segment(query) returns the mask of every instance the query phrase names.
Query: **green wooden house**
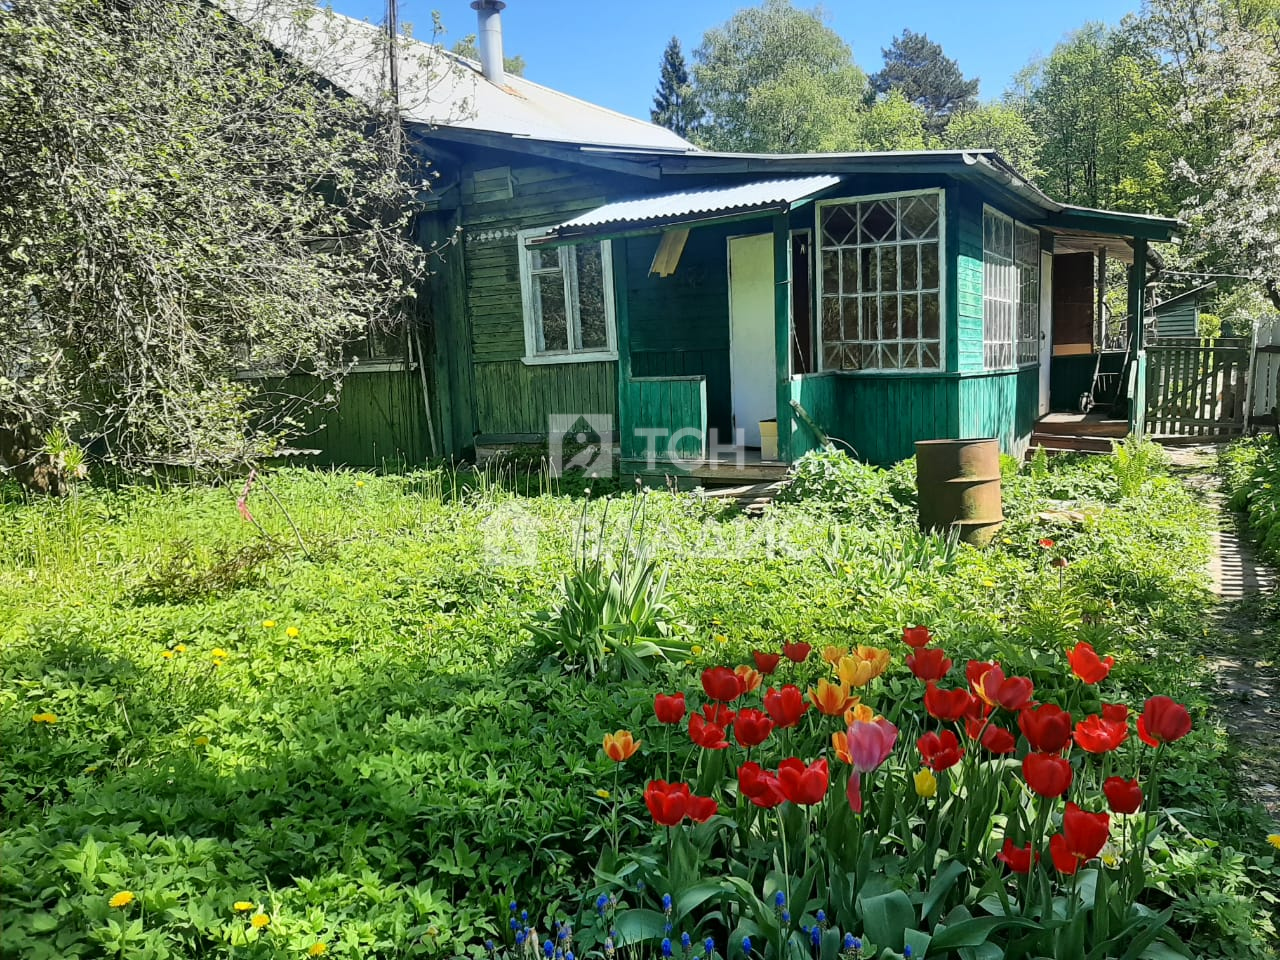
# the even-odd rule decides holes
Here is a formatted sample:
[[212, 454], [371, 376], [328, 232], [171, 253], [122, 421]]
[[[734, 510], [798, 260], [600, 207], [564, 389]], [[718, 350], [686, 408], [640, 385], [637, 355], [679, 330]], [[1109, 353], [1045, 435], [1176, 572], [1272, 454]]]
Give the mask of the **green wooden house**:
[[[354, 369], [318, 441], [324, 460], [354, 464], [419, 461], [428, 455], [461, 456], [516, 443], [546, 443], [566, 432], [616, 445], [624, 474], [687, 474], [704, 479], [772, 476], [828, 438], [879, 464], [909, 456], [920, 439], [996, 437], [1010, 454], [1024, 450], [1038, 418], [1050, 411], [1058, 348], [1092, 341], [1092, 320], [1077, 308], [1095, 299], [1095, 258], [1106, 256], [1130, 264], [1132, 313], [1140, 315], [1148, 279], [1147, 244], [1174, 238], [1176, 221], [1080, 208], [1052, 201], [991, 150], [777, 156], [700, 151], [669, 132], [503, 74], [497, 0], [478, 0], [482, 64], [462, 60], [422, 44], [401, 70], [403, 111], [412, 141], [439, 173], [416, 221], [420, 241], [440, 251], [438, 268], [424, 290], [421, 335], [408, 337], [409, 352], [368, 358]], [[376, 28], [318, 11], [303, 33], [323, 40], [310, 52], [298, 41], [297, 20], [266, 25], [271, 40], [355, 94], [367, 94], [377, 79], [351, 51], [378, 40]], [[1133, 375], [1141, 389], [1141, 351]]]

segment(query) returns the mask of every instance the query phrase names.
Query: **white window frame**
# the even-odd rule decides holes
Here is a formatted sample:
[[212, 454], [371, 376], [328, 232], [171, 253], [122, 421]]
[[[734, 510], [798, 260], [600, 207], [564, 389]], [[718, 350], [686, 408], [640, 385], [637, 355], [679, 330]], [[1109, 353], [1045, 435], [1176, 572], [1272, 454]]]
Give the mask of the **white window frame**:
[[[983, 368], [990, 371], [1015, 370], [1040, 365], [1040, 333], [1043, 319], [1040, 315], [1040, 291], [1043, 280], [1041, 273], [1039, 230], [1021, 222], [991, 206], [984, 204], [982, 229], [983, 247]], [[988, 336], [988, 303], [999, 303], [1009, 307], [1011, 318], [1010, 338], [1005, 342], [1010, 348], [1010, 364], [991, 365], [987, 359], [988, 345], [998, 342]], [[1023, 302], [1022, 278], [1019, 269], [1024, 264], [1017, 259], [1019, 231], [1028, 231], [1037, 237], [1035, 263], [1028, 261], [1025, 265], [1035, 271], [1035, 292], [1027, 302]], [[1011, 247], [1009, 251], [994, 251], [987, 248], [986, 220], [989, 215], [1010, 224]], [[988, 257], [994, 254], [1010, 272], [1009, 290], [991, 292], [989, 282]], [[1023, 312], [1027, 307], [1036, 317], [1035, 329], [1030, 337], [1021, 337]], [[1028, 359], [1022, 359], [1023, 348], [1029, 345]]]
[[[532, 263], [533, 250], [526, 244], [529, 239], [547, 235], [546, 226], [518, 231], [517, 236], [519, 270], [524, 324], [525, 354], [522, 359], [525, 364], [538, 364], [617, 361], [616, 325], [612, 260], [612, 241], [599, 241], [605, 314], [606, 348], [574, 349], [572, 343], [567, 351], [548, 351], [538, 348], [541, 340], [539, 322], [541, 313], [537, 295], [536, 276], [553, 272], [547, 269], [534, 269]], [[578, 295], [577, 256], [569, 258], [557, 271], [563, 274], [565, 300], [570, 339], [581, 339], [580, 301]]]
[[[946, 192], [942, 187], [824, 199], [815, 204], [814, 294], [816, 355], [816, 368], [820, 372], [857, 376], [909, 375], [914, 376], [934, 376], [947, 371], [947, 295], [949, 280], [946, 240]], [[878, 200], [907, 198], [934, 194], [938, 202], [938, 286], [937, 291], [939, 310], [938, 366], [932, 367], [863, 368], [854, 370], [827, 367], [825, 363], [825, 344], [823, 335], [822, 312], [825, 276], [822, 259], [826, 247], [823, 242], [822, 215], [824, 209], [831, 206], [874, 202]], [[901, 246], [901, 241], [861, 246]]]

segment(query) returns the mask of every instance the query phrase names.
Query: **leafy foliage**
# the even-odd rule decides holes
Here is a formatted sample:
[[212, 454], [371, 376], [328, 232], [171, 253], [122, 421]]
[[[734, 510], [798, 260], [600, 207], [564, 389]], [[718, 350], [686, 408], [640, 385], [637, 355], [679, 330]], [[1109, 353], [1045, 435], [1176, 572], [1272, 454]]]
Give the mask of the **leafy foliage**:
[[0, 210], [0, 444], [9, 462], [24, 463], [41, 456], [30, 438], [59, 425], [96, 454], [117, 462], [225, 463], [265, 450], [300, 411], [296, 408], [254, 420], [253, 387], [232, 377], [236, 369], [287, 370], [302, 365], [325, 377], [341, 373], [349, 362], [350, 344], [400, 317], [426, 262], [406, 233], [410, 202], [424, 178], [398, 151], [395, 124], [379, 119], [380, 104], [366, 104], [318, 83], [303, 67], [282, 57], [214, 5], [155, 0], [121, 4], [60, 0], [6, 4], [0, 24], [0, 150], [5, 156], [5, 200]]
[[703, 114], [694, 96], [690, 78], [678, 38], [673, 36], [664, 51], [661, 67], [659, 85], [656, 92], [651, 117], [652, 122], [671, 130], [680, 136], [688, 138], [695, 133]]

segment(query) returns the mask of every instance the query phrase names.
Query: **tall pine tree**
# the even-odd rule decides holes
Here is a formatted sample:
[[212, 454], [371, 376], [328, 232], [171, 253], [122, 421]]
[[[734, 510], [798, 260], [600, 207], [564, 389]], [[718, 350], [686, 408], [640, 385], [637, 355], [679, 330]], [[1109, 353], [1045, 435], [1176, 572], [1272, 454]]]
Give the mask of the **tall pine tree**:
[[975, 105], [979, 82], [977, 78], [965, 79], [955, 59], [946, 57], [941, 46], [922, 35], [906, 29], [892, 43], [888, 49], [883, 49], [884, 69], [868, 78], [872, 89], [882, 95], [894, 90], [900, 91], [907, 101], [914, 103], [924, 110], [928, 118], [927, 127], [935, 134], [940, 133], [951, 116]]
[[696, 129], [703, 113], [693, 99], [689, 75], [678, 38], [673, 36], [665, 49], [661, 66], [661, 74], [651, 113], [651, 121], [670, 130], [687, 139]]

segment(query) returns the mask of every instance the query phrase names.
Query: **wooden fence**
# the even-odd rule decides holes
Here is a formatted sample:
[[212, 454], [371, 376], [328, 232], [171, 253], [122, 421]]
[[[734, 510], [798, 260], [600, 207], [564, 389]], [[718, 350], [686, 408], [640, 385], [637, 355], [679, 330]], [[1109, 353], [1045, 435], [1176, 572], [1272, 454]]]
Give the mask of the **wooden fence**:
[[1243, 339], [1161, 338], [1147, 346], [1146, 407], [1146, 432], [1155, 437], [1193, 437], [1216, 438], [1238, 435], [1244, 431], [1250, 354], [1248, 341]]
[[1247, 415], [1247, 426], [1250, 430], [1270, 425], [1277, 426], [1277, 408], [1280, 404], [1280, 317], [1269, 319], [1259, 319], [1254, 326], [1252, 370], [1250, 377], [1250, 397]]

